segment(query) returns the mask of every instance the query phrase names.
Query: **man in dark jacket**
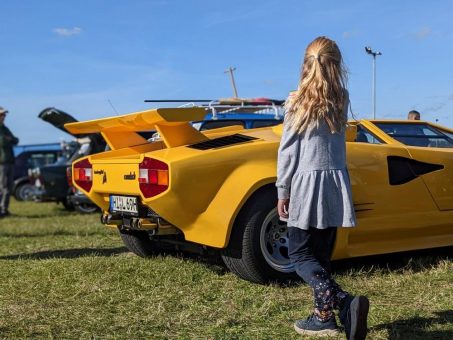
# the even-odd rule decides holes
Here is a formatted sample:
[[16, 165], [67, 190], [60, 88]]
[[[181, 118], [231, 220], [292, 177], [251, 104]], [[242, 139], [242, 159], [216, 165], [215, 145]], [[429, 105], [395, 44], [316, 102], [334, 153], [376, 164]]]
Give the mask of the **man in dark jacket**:
[[9, 215], [8, 206], [9, 208], [9, 201], [13, 184], [14, 155], [13, 150], [13, 146], [19, 143], [19, 141], [4, 124], [5, 116], [9, 112], [2, 107], [0, 107], [0, 218], [4, 217]]

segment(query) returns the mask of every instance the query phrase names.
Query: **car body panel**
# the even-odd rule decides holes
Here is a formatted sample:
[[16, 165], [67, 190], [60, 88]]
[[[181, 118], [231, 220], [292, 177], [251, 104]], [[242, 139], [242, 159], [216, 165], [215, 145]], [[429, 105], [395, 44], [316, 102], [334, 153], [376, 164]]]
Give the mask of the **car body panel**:
[[[127, 127], [128, 134], [151, 125], [160, 131], [162, 141], [131, 146], [87, 157], [93, 166], [94, 179], [91, 191], [85, 193], [106, 212], [109, 208], [109, 194], [117, 194], [139, 197], [142, 204], [151, 209], [182, 232], [186, 241], [217, 248], [226, 248], [236, 216], [247, 200], [258, 188], [275, 183], [277, 154], [282, 129], [281, 125], [250, 130], [230, 130], [226, 128], [196, 133], [192, 131], [181, 140], [178, 135], [181, 130], [194, 129], [185, 122], [196, 120], [189, 109], [184, 109], [184, 115], [172, 113], [172, 121], [166, 121], [165, 115], [145, 112], [105, 119], [100, 122], [77, 123], [65, 126], [69, 130], [84, 133], [90, 132], [121, 131], [121, 126], [131, 119], [135, 122]], [[354, 201], [358, 220], [358, 228], [340, 228], [333, 258], [343, 258], [449, 245], [453, 245], [453, 210], [448, 207], [453, 195], [453, 187], [444, 182], [453, 175], [449, 160], [453, 153], [453, 149], [439, 151], [407, 146], [387, 135], [371, 121], [364, 120], [352, 123], [347, 132], [347, 163], [350, 174]], [[125, 178], [125, 174], [139, 173], [139, 165], [146, 156], [169, 164], [169, 188], [156, 196], [146, 199], [140, 191], [138, 183]], [[390, 166], [389, 157], [426, 162], [448, 162], [443, 169], [417, 176], [403, 184], [393, 185], [389, 182]], [[238, 144], [204, 150], [192, 149], [189, 144], [231, 135], [235, 132], [255, 139]], [[351, 141], [358, 124], [362, 125], [386, 143], [372, 144]], [[103, 177], [107, 173], [107, 182]]]
[[416, 159], [423, 162], [435, 164], [440, 164], [444, 166], [445, 171], [428, 173], [424, 175], [422, 179], [425, 183], [438, 207], [441, 210], [453, 210], [453, 195], [451, 194], [453, 191], [453, 154], [450, 149], [443, 149], [437, 148], [427, 153], [423, 147], [407, 147], [408, 151], [413, 159]]

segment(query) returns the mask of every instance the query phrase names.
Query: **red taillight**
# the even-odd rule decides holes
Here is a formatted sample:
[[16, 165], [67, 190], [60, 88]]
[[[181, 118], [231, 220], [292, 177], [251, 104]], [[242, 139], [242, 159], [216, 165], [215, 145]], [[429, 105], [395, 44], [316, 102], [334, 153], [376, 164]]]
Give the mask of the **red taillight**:
[[75, 183], [83, 189], [88, 192], [90, 191], [93, 183], [92, 180], [93, 179], [92, 174], [92, 164], [87, 160], [89, 159], [84, 159], [74, 164], [73, 169], [73, 179]]
[[155, 196], [163, 192], [168, 189], [169, 183], [168, 166], [166, 163], [153, 159], [149, 158], [145, 158], [139, 165], [139, 176], [138, 178], [140, 189], [144, 197], [146, 198]]
[[73, 187], [72, 176], [72, 171], [71, 167], [67, 167], [66, 172], [66, 177], [68, 185], [70, 188]]

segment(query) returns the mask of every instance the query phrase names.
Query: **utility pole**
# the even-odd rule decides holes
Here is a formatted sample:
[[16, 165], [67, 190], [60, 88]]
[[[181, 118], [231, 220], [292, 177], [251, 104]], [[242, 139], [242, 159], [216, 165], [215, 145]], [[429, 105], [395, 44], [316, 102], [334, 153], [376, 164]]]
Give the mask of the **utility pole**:
[[381, 54], [383, 53], [379, 52], [372, 51], [371, 47], [367, 46], [366, 45], [365, 50], [367, 54], [372, 55], [373, 59], [372, 68], [373, 79], [372, 80], [372, 111], [373, 119], [376, 119], [376, 56], [383, 55]]
[[233, 89], [235, 99], [236, 98], [238, 98], [238, 95], [236, 86], [233, 73], [236, 69], [235, 67], [230, 67], [223, 73], [228, 73], [230, 74], [230, 78]]

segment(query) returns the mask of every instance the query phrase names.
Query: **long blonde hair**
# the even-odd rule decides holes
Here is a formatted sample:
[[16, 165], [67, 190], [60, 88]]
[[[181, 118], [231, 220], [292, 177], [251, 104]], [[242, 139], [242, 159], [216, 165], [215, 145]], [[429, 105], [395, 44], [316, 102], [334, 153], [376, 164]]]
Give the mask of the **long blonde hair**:
[[296, 93], [286, 101], [287, 117], [287, 123], [295, 130], [300, 133], [305, 131], [314, 124], [318, 124], [323, 119], [327, 124], [332, 133], [338, 132], [344, 129], [347, 121], [347, 113], [343, 112], [348, 99], [346, 90], [347, 72], [344, 66], [340, 50], [335, 42], [323, 36], [321, 36], [312, 41], [306, 48], [301, 74], [301, 78]]

